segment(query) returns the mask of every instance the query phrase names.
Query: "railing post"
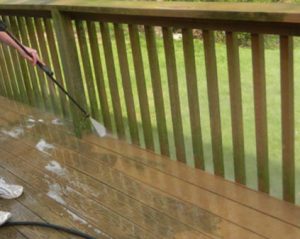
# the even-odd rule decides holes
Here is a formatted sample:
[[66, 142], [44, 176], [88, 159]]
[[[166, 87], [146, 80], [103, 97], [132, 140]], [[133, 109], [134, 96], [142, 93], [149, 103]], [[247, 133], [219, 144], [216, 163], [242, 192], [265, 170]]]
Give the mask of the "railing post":
[[[51, 11], [54, 24], [54, 29], [57, 36], [58, 44], [59, 49], [64, 73], [66, 81], [67, 89], [72, 96], [84, 107], [86, 107], [86, 99], [84, 91], [83, 83], [80, 70], [80, 65], [79, 60], [76, 49], [76, 44], [74, 34], [72, 27], [72, 23], [70, 18], [64, 15], [56, 9]], [[71, 115], [76, 135], [81, 136], [82, 129], [86, 127], [86, 124], [82, 124], [83, 116], [81, 112], [75, 107], [71, 104]]]

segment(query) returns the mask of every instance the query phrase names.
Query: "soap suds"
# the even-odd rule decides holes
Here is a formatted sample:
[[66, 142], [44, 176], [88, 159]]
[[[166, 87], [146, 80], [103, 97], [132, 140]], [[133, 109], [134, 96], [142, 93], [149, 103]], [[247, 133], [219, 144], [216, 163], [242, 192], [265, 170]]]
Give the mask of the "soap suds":
[[49, 150], [56, 148], [51, 144], [49, 144], [43, 139], [41, 139], [36, 145], [36, 148], [40, 151], [48, 154], [50, 154], [46, 151]]
[[14, 138], [18, 138], [19, 136], [24, 134], [24, 132], [23, 128], [19, 127], [18, 127], [16, 128], [15, 128], [11, 130], [7, 131], [8, 130], [1, 130], [2, 133], [6, 135]]
[[62, 199], [63, 194], [61, 186], [58, 184], [57, 183], [49, 185], [49, 190], [47, 194], [47, 196], [51, 198], [57, 202], [63, 205], [67, 205], [66, 204], [63, 198]]
[[67, 171], [67, 170], [60, 165], [57, 161], [52, 160], [52, 161], [48, 163], [45, 167], [48, 171], [52, 172], [60, 176], [62, 176], [66, 175]]

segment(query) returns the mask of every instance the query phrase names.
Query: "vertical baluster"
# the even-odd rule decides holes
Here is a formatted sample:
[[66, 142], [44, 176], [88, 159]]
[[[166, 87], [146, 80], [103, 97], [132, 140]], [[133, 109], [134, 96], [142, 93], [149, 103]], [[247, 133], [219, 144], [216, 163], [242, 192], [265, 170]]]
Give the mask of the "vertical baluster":
[[[24, 93], [20, 88], [19, 82], [21, 76], [17, 59], [17, 55], [16, 51], [8, 46], [4, 46], [3, 48], [5, 56], [5, 59], [9, 59], [8, 60], [7, 66], [10, 73], [10, 80], [14, 94], [14, 98], [19, 101], [23, 101], [24, 99]], [[8, 16], [4, 16], [3, 20], [7, 23], [10, 28], [9, 16], [8, 18]], [[12, 30], [10, 29], [9, 29], [10, 31]]]
[[224, 165], [223, 158], [222, 139], [221, 122], [219, 100], [219, 93], [218, 84], [217, 67], [216, 58], [215, 45], [214, 32], [205, 30], [203, 32], [204, 47], [206, 68], [208, 97], [210, 117], [210, 123], [212, 142], [212, 148], [215, 174], [220, 176], [224, 176]]
[[[42, 58], [46, 65], [50, 65], [50, 60], [48, 51], [47, 47], [47, 43], [45, 37], [45, 32], [42, 22], [43, 24], [43, 19], [41, 18], [35, 18], [34, 21], [36, 29], [38, 41], [39, 41], [40, 49], [40, 54]], [[47, 90], [49, 93], [50, 100], [51, 104], [53, 110], [54, 108], [54, 112], [58, 114], [60, 113], [60, 110], [57, 99], [58, 99], [54, 85], [54, 83], [50, 80], [45, 77], [47, 81], [47, 84], [48, 88]]]
[[[41, 90], [42, 99], [43, 107], [46, 109], [50, 109], [51, 107], [50, 102], [48, 98], [47, 84], [47, 80], [46, 77], [41, 70], [37, 70], [38, 82], [39, 85]], [[34, 26], [33, 21], [31, 18], [27, 17], [25, 19], [28, 31], [30, 42], [31, 47], [35, 48], [40, 53], [38, 43]]]
[[[28, 62], [27, 66], [29, 75], [29, 79], [32, 86], [32, 89], [34, 101], [33, 104], [37, 106], [39, 106], [42, 98], [39, 88], [39, 85], [38, 85], [36, 73], [34, 67], [32, 67]], [[23, 43], [27, 46], [30, 46], [26, 25], [24, 17], [18, 17], [17, 19], [20, 31], [21, 38]]]
[[255, 111], [256, 140], [257, 164], [259, 190], [268, 193], [269, 191], [269, 177], [268, 154], [268, 143], [267, 120], [266, 93], [265, 70], [264, 42], [263, 35], [255, 34], [251, 34], [252, 50], [253, 72], [254, 97]]
[[[26, 91], [25, 82], [26, 72], [24, 72], [25, 70], [25, 61], [16, 50], [10, 47], [10, 51], [13, 63], [13, 67], [16, 77], [16, 82], [18, 86], [21, 98], [23, 103], [29, 103], [29, 99]], [[9, 30], [12, 34], [16, 36], [17, 39], [19, 39], [18, 29], [15, 18], [16, 17], [10, 16], [5, 18], [10, 27]]]
[[280, 36], [280, 47], [281, 81], [281, 108], [282, 130], [282, 156], [283, 178], [283, 196], [284, 200], [295, 203], [295, 138], [294, 131], [295, 133], [294, 114], [294, 89], [293, 48], [293, 41], [292, 37], [288, 36]]
[[[168, 80], [170, 103], [172, 118], [174, 136], [176, 152], [176, 159], [182, 162], [186, 162], [186, 156], [184, 138], [183, 132], [182, 117], [180, 103], [180, 99], [178, 86], [178, 82], [176, 61], [173, 38], [172, 33], [172, 29], [163, 27], [163, 35], [165, 55], [166, 64]], [[200, 165], [198, 159], [195, 163], [195, 167], [204, 169], [204, 164]]]
[[[52, 10], [52, 15], [54, 23], [54, 27], [56, 34], [62, 62], [67, 88], [69, 92], [76, 100], [82, 107], [86, 108], [86, 99], [83, 86], [80, 69], [79, 61], [76, 48], [75, 36], [73, 31], [71, 19], [61, 13], [57, 10]], [[78, 110], [72, 103], [71, 108], [71, 112], [76, 135], [80, 136], [82, 132], [82, 128], [87, 125], [82, 125], [83, 121], [82, 122], [83, 113]]]
[[[56, 80], [63, 86], [65, 86], [65, 82], [63, 80], [63, 76], [62, 71], [59, 60], [59, 56], [54, 33], [53, 29], [53, 25], [51, 21], [51, 19], [44, 18], [44, 23], [50, 51], [50, 55], [48, 56], [52, 59], [54, 74], [55, 72]], [[58, 90], [58, 92], [62, 109], [62, 112], [63, 116], [68, 116], [70, 115], [70, 111], [68, 101], [66, 95], [60, 90]]]
[[[29, 76], [29, 71], [27, 67], [27, 64], [25, 60], [19, 57], [21, 73], [22, 74], [23, 82], [20, 84], [24, 85], [24, 94], [26, 95], [26, 99], [27, 97], [29, 103], [33, 105], [35, 101], [35, 97], [33, 92], [32, 87]], [[21, 38], [20, 29], [17, 23], [16, 17], [11, 16], [10, 19], [11, 25], [14, 30], [14, 34], [19, 41], [23, 40]], [[32, 67], [31, 65], [30, 67]]]
[[106, 63], [107, 71], [109, 82], [110, 89], [112, 97], [113, 108], [116, 122], [117, 132], [120, 137], [124, 137], [125, 136], [125, 132], [124, 125], [122, 117], [122, 111], [119, 92], [118, 87], [115, 68], [113, 56], [111, 39], [108, 24], [106, 23], [101, 23], [100, 26], [102, 37], [103, 42], [104, 52]]
[[8, 59], [5, 59], [4, 53], [1, 45], [0, 48], [0, 61], [1, 61], [0, 65], [3, 78], [3, 81], [5, 85], [7, 95], [11, 100], [14, 97], [12, 87], [10, 83], [11, 83], [11, 79], [8, 72], [7, 65]]
[[2, 68], [0, 66], [0, 92], [1, 96], [7, 97], [7, 92], [6, 87], [4, 83], [4, 79], [5, 80], [2, 72]]
[[134, 66], [136, 78], [138, 90], [138, 94], [140, 103], [142, 122], [145, 140], [146, 148], [154, 151], [154, 142], [152, 129], [151, 118], [149, 107], [148, 95], [146, 87], [146, 83], [144, 70], [144, 66], [143, 62], [140, 42], [138, 29], [137, 25], [133, 25], [129, 24], [129, 30], [130, 40], [132, 51]]
[[245, 163], [244, 140], [243, 129], [243, 121], [242, 102], [241, 87], [240, 70], [239, 49], [237, 39], [237, 34], [232, 32], [226, 32], [227, 59], [228, 65], [229, 84], [230, 92], [231, 116], [233, 147], [234, 159], [234, 163], [235, 181], [241, 184], [246, 184]]
[[154, 99], [156, 114], [158, 130], [160, 145], [162, 155], [170, 156], [169, 148], [168, 135], [166, 123], [166, 116], [164, 106], [164, 101], [161, 82], [161, 78], [159, 65], [157, 49], [156, 44], [154, 28], [150, 26], [146, 26], [145, 29], [146, 41], [147, 45], [149, 62], [150, 66], [150, 70], [153, 88]]
[[185, 66], [186, 79], [188, 94], [189, 109], [192, 138], [194, 156], [195, 164], [198, 164], [200, 168], [204, 168], [204, 163], [203, 148], [201, 127], [200, 120], [200, 111], [198, 91], [196, 71], [195, 60], [194, 47], [192, 31], [191, 29], [182, 29], [183, 43], [184, 56]]
[[91, 111], [92, 116], [97, 119], [100, 119], [100, 114], [96, 98], [96, 90], [94, 78], [92, 71], [89, 53], [88, 51], [88, 47], [86, 38], [84, 26], [82, 21], [77, 20], [76, 22], [75, 20], [76, 29], [78, 37], [81, 54], [83, 66], [83, 68], [85, 76], [85, 80], [87, 85], [90, 103]]
[[128, 60], [125, 41], [124, 32], [121, 24], [114, 24], [114, 28], [118, 53], [119, 63], [120, 61], [120, 67], [121, 73], [126, 105], [127, 112], [129, 124], [129, 128], [131, 137], [133, 143], [140, 145], [140, 141], [139, 139], [137, 119], [136, 115], [135, 106], [132, 90], [132, 87], [130, 77]]
[[87, 24], [88, 31], [91, 50], [92, 57], [94, 65], [94, 68], [97, 85], [98, 92], [99, 96], [103, 119], [105, 127], [110, 131], [112, 130], [112, 126], [109, 109], [106, 90], [105, 89], [104, 74], [103, 76], [102, 64], [100, 56], [100, 52], [98, 39], [97, 34], [96, 27], [94, 22], [88, 21]]

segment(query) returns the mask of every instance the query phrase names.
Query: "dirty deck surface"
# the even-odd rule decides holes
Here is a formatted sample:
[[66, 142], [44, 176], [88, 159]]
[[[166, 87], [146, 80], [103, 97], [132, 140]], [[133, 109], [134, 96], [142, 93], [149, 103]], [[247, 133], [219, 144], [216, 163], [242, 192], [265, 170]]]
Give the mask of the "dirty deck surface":
[[[78, 140], [66, 126], [49, 114], [42, 113], [27, 106], [0, 97], [0, 176], [10, 182], [24, 185], [25, 194], [17, 200], [0, 200], [0, 209], [13, 212], [13, 220], [31, 220], [48, 222], [79, 229], [98, 238], [138, 238], [145, 239], [168, 238], [234, 238], [252, 239], [261, 238], [300, 238], [300, 208], [253, 191], [198, 170], [191, 169], [184, 165], [164, 158], [112, 138], [99, 138], [90, 134]], [[0, 238], [72, 238], [74, 237], [45, 229], [19, 227], [0, 229]]]

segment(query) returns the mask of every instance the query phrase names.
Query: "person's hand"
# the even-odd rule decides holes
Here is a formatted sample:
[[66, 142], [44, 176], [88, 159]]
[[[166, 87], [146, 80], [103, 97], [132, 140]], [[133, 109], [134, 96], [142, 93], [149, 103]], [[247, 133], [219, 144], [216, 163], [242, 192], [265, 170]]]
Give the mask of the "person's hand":
[[31, 57], [25, 52], [20, 48], [19, 51], [20, 54], [26, 59], [34, 66], [36, 65], [38, 61], [42, 63], [43, 64], [44, 64], [40, 59], [38, 55], [36, 50], [29, 47], [24, 46], [26, 50], [30, 53]]

